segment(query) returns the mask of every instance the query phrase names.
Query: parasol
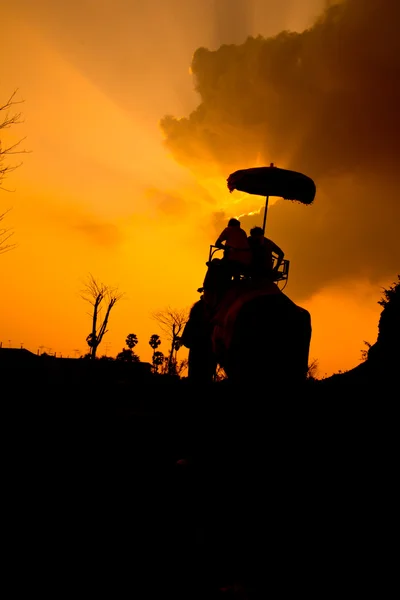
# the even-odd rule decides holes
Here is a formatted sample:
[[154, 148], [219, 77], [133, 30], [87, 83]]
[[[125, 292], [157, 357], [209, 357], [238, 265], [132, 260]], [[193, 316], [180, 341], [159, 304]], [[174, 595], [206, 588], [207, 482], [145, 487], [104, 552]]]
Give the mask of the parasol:
[[314, 181], [309, 177], [301, 173], [294, 171], [275, 167], [272, 162], [269, 167], [258, 167], [239, 170], [233, 173], [228, 177], [227, 182], [229, 191], [237, 190], [255, 195], [266, 196], [266, 202], [264, 215], [263, 230], [265, 233], [265, 228], [269, 197], [274, 196], [308, 205], [312, 203], [314, 199], [316, 191], [316, 187]]

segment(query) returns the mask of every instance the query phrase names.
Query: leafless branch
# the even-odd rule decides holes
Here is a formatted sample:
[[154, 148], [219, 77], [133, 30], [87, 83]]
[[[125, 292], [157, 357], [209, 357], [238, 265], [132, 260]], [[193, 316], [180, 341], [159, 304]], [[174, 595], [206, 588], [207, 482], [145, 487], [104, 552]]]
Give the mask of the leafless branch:
[[[12, 145], [3, 147], [2, 141], [0, 139], [0, 189], [4, 191], [12, 191], [1, 186], [2, 182], [8, 174], [20, 167], [22, 162], [16, 165], [4, 165], [5, 158], [12, 155], [19, 154], [29, 153], [29, 151], [20, 148], [20, 144], [27, 138], [23, 138]], [[23, 103], [23, 100], [19, 101], [15, 100], [15, 97], [18, 90], [15, 90], [6, 103], [0, 106], [0, 113], [5, 110], [5, 116], [0, 122], [0, 130], [8, 129], [12, 126], [23, 122], [21, 119], [23, 113], [19, 112], [10, 115], [9, 110], [13, 108], [15, 105]]]
[[[16, 247], [16, 244], [12, 244], [6, 243], [15, 233], [9, 228], [0, 228], [0, 254], [7, 252]], [[3, 220], [10, 209], [1, 214], [0, 215], [0, 222]]]
[[318, 359], [312, 359], [308, 366], [307, 377], [308, 380], [316, 380], [317, 378], [319, 368], [319, 364]]
[[153, 312], [151, 317], [158, 322], [160, 328], [167, 336], [168, 340], [175, 340], [177, 336], [179, 336], [185, 325], [188, 319], [189, 313], [188, 309], [173, 309], [168, 307], [163, 310]]
[[[18, 101], [14, 99], [18, 91], [16, 88], [7, 101], [4, 105], [0, 106], [0, 111], [7, 110], [12, 106], [19, 104], [21, 104], [25, 101], [21, 100]], [[16, 118], [20, 118], [21, 114], [19, 113], [16, 117]], [[0, 129], [2, 128], [0, 124]]]
[[153, 311], [151, 317], [158, 322], [160, 328], [171, 342], [171, 346], [167, 360], [168, 366], [168, 374], [174, 374], [174, 351], [176, 353], [179, 347], [179, 338], [189, 317], [189, 309], [173, 309], [169, 306], [163, 310], [154, 312]]

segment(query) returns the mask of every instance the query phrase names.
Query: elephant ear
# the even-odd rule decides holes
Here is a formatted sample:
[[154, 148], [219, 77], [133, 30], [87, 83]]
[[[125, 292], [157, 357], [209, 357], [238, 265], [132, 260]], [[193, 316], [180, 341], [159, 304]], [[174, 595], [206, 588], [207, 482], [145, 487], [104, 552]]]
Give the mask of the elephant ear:
[[265, 197], [274, 196], [308, 205], [314, 201], [316, 190], [316, 186], [313, 180], [309, 177], [301, 173], [295, 171], [278, 168], [272, 164], [268, 167], [260, 167], [238, 170], [228, 176], [227, 183], [230, 192], [237, 190], [250, 194], [263, 196]]

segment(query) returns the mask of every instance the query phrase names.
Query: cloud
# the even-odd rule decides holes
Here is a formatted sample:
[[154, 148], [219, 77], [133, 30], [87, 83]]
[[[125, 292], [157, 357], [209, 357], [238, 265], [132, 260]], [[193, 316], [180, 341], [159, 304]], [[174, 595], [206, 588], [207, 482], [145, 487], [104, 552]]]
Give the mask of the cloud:
[[146, 190], [146, 199], [151, 205], [155, 206], [157, 210], [161, 215], [166, 216], [175, 217], [179, 216], [181, 217], [187, 215], [190, 210], [190, 206], [189, 203], [176, 193], [171, 193], [155, 188], [150, 188]]
[[61, 236], [66, 231], [70, 237], [71, 232], [75, 232], [82, 239], [86, 241], [91, 245], [101, 247], [105, 249], [115, 249], [125, 240], [125, 235], [120, 220], [117, 224], [112, 221], [83, 208], [69, 200], [68, 202], [60, 200], [57, 205], [46, 199], [41, 199], [41, 205], [36, 207], [37, 215], [41, 216], [44, 224]]
[[[398, 113], [400, 102], [400, 36], [398, 30], [400, 6], [397, 0], [348, 0], [332, 6], [308, 29], [300, 33], [284, 31], [272, 38], [249, 38], [241, 45], [224, 45], [214, 52], [200, 47], [194, 54], [191, 68], [200, 103], [188, 117], [180, 119], [167, 115], [160, 121], [166, 146], [176, 160], [201, 178], [219, 176], [223, 181], [234, 170], [273, 162], [278, 166], [304, 172], [315, 180], [317, 187], [316, 201], [311, 208], [280, 200], [270, 208], [266, 232], [281, 245], [292, 262], [290, 285], [295, 295], [305, 297], [336, 280], [365, 278], [375, 283], [398, 272], [400, 265], [400, 245], [397, 240], [400, 211], [398, 188], [400, 123]], [[262, 215], [241, 218], [246, 228], [260, 222]], [[254, 197], [254, 207], [259, 207], [263, 199]]]
[[175, 189], [171, 190], [163, 189], [156, 187], [150, 187], [145, 190], [145, 198], [147, 207], [152, 210], [157, 217], [177, 218], [175, 217], [183, 218], [193, 216], [197, 217], [203, 211], [203, 207], [215, 206], [216, 202], [212, 194], [202, 186], [195, 182], [191, 182], [185, 185], [181, 184], [179, 190]]
[[79, 222], [72, 225], [72, 228], [83, 234], [93, 243], [100, 246], [113, 248], [121, 242], [121, 234], [117, 226], [111, 223], [100, 222], [97, 218], [91, 217], [82, 217]]

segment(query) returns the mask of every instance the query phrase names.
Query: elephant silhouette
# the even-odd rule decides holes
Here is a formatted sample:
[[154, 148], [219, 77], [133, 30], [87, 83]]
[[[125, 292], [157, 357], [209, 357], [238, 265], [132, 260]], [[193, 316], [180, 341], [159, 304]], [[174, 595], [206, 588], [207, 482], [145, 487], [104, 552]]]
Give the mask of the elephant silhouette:
[[239, 281], [230, 281], [227, 285], [220, 273], [221, 265], [217, 258], [209, 263], [201, 298], [193, 305], [181, 339], [182, 344], [189, 349], [188, 366], [188, 380], [199, 383], [207, 383], [213, 380], [217, 365], [223, 368], [229, 381], [236, 384], [295, 385], [304, 382], [307, 376], [310, 344], [312, 331], [310, 313], [293, 302], [287, 295], [282, 292], [274, 281], [245, 278]]

